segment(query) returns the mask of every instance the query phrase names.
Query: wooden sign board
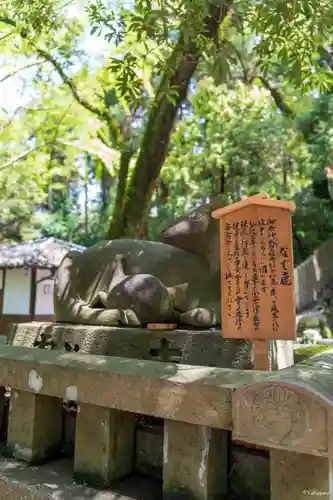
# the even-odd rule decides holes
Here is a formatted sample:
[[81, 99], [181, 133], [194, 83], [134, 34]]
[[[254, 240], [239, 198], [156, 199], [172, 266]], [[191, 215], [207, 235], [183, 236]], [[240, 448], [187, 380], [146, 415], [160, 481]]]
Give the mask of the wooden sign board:
[[267, 340], [296, 340], [296, 317], [294, 296], [291, 216], [294, 206], [288, 202], [271, 200], [267, 195], [257, 195], [213, 212], [213, 217], [220, 219], [221, 288], [222, 326], [222, 337], [234, 339]]

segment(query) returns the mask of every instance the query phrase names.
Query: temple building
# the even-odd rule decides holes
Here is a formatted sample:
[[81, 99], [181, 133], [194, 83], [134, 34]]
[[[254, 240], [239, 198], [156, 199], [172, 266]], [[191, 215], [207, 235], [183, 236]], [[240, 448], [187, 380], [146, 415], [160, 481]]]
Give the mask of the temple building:
[[81, 250], [85, 248], [69, 242], [50, 237], [35, 240], [27, 243], [17, 244], [0, 245], [0, 334], [5, 333], [7, 324], [35, 321], [52, 321], [54, 312], [53, 307], [53, 294], [54, 274], [62, 259], [70, 250]]

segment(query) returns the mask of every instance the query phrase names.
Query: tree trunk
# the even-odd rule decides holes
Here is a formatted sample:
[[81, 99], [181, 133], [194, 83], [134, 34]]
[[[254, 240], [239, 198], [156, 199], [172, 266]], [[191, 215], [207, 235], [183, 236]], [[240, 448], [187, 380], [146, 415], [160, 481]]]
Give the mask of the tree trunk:
[[102, 167], [102, 174], [100, 180], [100, 185], [101, 193], [100, 198], [101, 204], [100, 208], [99, 219], [101, 226], [105, 226], [105, 224], [109, 219], [110, 196], [110, 192], [115, 181], [114, 177], [110, 173], [107, 167], [101, 161]]
[[88, 218], [89, 220], [88, 212], [88, 208], [89, 200], [88, 193], [89, 173], [89, 155], [87, 155], [86, 158], [85, 168], [84, 183], [84, 231], [87, 236], [89, 228], [89, 223]]
[[107, 210], [110, 203], [109, 197], [110, 185], [109, 178], [110, 180], [110, 175], [107, 169], [101, 161], [102, 165], [102, 172], [99, 182], [100, 180], [100, 198], [101, 214], [105, 214]]
[[220, 180], [220, 193], [218, 194], [225, 194], [226, 188], [226, 172], [225, 165], [223, 165], [221, 169]]
[[112, 217], [109, 225], [107, 237], [109, 239], [114, 239], [119, 238], [125, 235], [124, 225], [123, 210], [124, 206], [127, 183], [128, 175], [129, 171], [130, 161], [133, 155], [132, 151], [124, 151], [121, 155], [119, 167], [119, 171], [117, 188], [115, 204]]
[[[139, 237], [145, 230], [149, 202], [152, 192], [152, 187], [158, 178], [166, 156], [170, 138], [177, 115], [178, 110], [187, 95], [190, 82], [200, 59], [200, 54], [195, 40], [188, 40], [181, 31], [179, 40], [168, 61], [167, 68], [157, 92], [155, 102], [151, 108], [140, 151], [129, 185], [123, 211], [123, 225], [124, 233], [118, 236]], [[210, 5], [211, 12], [203, 27], [203, 33], [214, 40], [217, 36], [219, 25], [227, 13], [229, 6], [225, 5], [218, 7]], [[169, 88], [177, 92], [172, 103], [169, 99], [167, 94]]]

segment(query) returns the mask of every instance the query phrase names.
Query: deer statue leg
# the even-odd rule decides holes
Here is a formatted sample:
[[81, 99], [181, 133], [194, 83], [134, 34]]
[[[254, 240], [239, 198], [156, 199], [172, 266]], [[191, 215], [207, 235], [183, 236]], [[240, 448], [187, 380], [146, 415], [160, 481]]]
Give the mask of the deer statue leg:
[[185, 312], [180, 315], [180, 324], [196, 327], [212, 327], [218, 325], [218, 319], [215, 310], [211, 309], [200, 308], [198, 307]]

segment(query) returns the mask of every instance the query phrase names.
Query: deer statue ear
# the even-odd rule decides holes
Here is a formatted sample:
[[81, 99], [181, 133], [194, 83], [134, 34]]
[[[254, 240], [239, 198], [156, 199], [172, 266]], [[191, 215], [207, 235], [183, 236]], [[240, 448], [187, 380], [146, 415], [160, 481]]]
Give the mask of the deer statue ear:
[[159, 240], [164, 239], [166, 235], [176, 235], [176, 233], [184, 233], [188, 229], [187, 225], [191, 219], [200, 218], [200, 215], [205, 216], [203, 215], [207, 214], [211, 217], [211, 212], [218, 208], [224, 207], [228, 204], [227, 199], [225, 195], [219, 195], [213, 199], [208, 203], [190, 211], [174, 220], [161, 232], [159, 236]]

